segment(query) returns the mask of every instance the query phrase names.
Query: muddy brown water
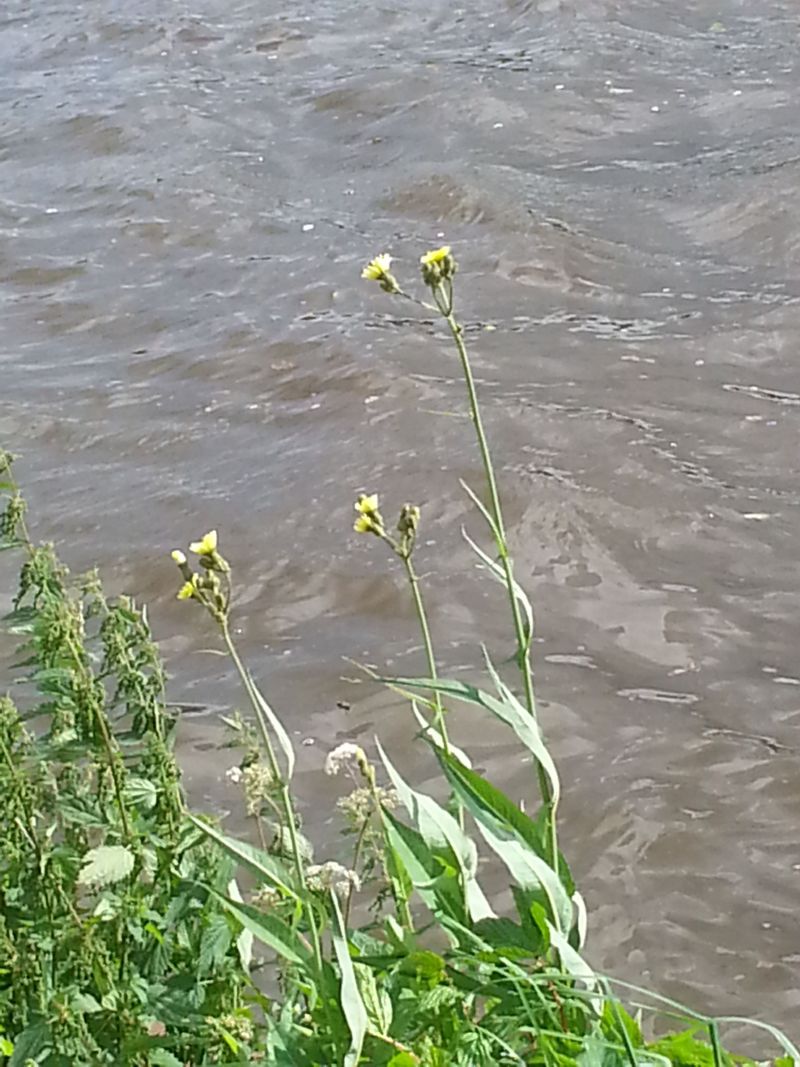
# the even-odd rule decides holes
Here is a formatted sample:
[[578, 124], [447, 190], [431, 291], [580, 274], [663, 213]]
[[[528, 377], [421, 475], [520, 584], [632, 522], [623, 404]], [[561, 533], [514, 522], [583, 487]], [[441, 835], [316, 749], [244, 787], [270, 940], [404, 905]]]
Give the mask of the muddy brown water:
[[[423, 0], [92, 2], [6, 0], [0, 13], [0, 278], [2, 289], [0, 440], [18, 450], [38, 532], [53, 537], [75, 568], [97, 560], [110, 586], [144, 597], [173, 674], [173, 697], [192, 707], [182, 718], [182, 756], [197, 803], [231, 807], [217, 713], [239, 699], [202, 617], [175, 600], [170, 548], [217, 526], [241, 586], [237, 625], [246, 654], [297, 738], [308, 826], [334, 852], [333, 784], [319, 775], [325, 751], [339, 739], [377, 734], [423, 785], [431, 773], [413, 745], [409, 714], [374, 686], [353, 684], [346, 656], [405, 672], [422, 670], [419, 644], [399, 576], [377, 546], [351, 536], [352, 497], [359, 488], [379, 489], [389, 512], [409, 498], [424, 506], [421, 555], [440, 658], [454, 672], [478, 663], [481, 638], [500, 657], [509, 652], [503, 603], [460, 541], [461, 524], [482, 533], [456, 483], [481, 481], [455, 362], [437, 327], [358, 280], [364, 259], [389, 249], [402, 276], [413, 279], [418, 253], [447, 239], [461, 260], [458, 291], [501, 473], [518, 567], [537, 607], [536, 667], [542, 717], [565, 782], [563, 838], [592, 913], [589, 953], [595, 965], [713, 1011], [757, 1013], [798, 1034], [800, 941], [800, 660], [798, 424], [800, 413], [800, 171], [798, 13], [794, 3]], [[453, 726], [480, 766], [518, 796], [532, 796], [532, 774], [509, 739], [471, 716]]]

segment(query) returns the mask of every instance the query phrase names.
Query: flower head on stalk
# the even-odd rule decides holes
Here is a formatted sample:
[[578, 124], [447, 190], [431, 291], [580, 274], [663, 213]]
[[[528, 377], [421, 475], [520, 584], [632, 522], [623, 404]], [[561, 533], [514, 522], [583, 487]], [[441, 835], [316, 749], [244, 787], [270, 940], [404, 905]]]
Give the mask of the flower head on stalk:
[[457, 269], [457, 265], [448, 244], [439, 248], [427, 252], [420, 258], [421, 270], [424, 283], [431, 288], [437, 287], [442, 280], [451, 280]]
[[410, 555], [413, 550], [421, 515], [419, 506], [406, 503], [400, 513], [397, 528], [400, 535], [400, 555]]
[[393, 258], [388, 253], [381, 253], [373, 258], [362, 270], [361, 277], [366, 280], [379, 282], [382, 289], [390, 294], [400, 292], [398, 283], [389, 269]]
[[360, 494], [354, 506], [358, 515], [354, 524], [354, 530], [358, 533], [372, 533], [378, 536], [384, 536], [385, 532], [383, 517], [378, 509], [378, 494]]

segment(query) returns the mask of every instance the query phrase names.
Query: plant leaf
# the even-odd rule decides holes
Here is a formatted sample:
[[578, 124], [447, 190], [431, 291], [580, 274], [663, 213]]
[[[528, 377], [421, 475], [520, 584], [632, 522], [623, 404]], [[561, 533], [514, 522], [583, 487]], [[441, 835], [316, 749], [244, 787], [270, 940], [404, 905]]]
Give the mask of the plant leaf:
[[477, 863], [477, 850], [475, 844], [461, 829], [455, 819], [432, 798], [411, 788], [396, 770], [376, 737], [376, 744], [385, 768], [410, 816], [427, 844], [435, 849], [447, 846], [452, 850], [461, 875], [461, 884], [467, 911], [473, 922], [488, 917], [494, 917], [494, 913], [476, 879]]
[[[254, 939], [252, 931], [248, 929], [242, 929], [236, 941], [237, 950], [241, 964], [245, 972], [249, 973], [252, 961], [253, 951], [253, 941]], [[234, 877], [228, 884], [228, 893], [230, 898], [237, 903], [244, 903], [237, 881]]]
[[91, 888], [98, 889], [125, 879], [134, 868], [134, 856], [127, 847], [120, 845], [98, 846], [90, 850], [83, 856], [83, 865], [77, 876], [77, 884]]
[[[521, 607], [524, 619], [525, 642], [521, 653], [526, 656], [529, 654], [534, 633], [534, 620], [533, 611], [530, 601], [522, 587], [512, 576], [511, 581], [511, 591]], [[470, 538], [462, 527], [462, 536], [468, 544], [492, 574], [508, 591], [509, 585], [505, 570]]]
[[296, 931], [276, 915], [263, 912], [252, 906], [222, 895], [214, 890], [209, 890], [214, 896], [240, 923], [248, 931], [256, 938], [271, 948], [282, 958], [296, 964], [301, 964], [309, 960], [309, 952]]
[[[420, 710], [416, 701], [412, 699], [411, 702], [412, 711], [420, 727], [424, 737], [435, 745], [438, 749], [444, 749], [444, 740], [439, 730], [432, 724], [427, 721]], [[464, 765], [468, 767], [472, 767], [472, 762], [463, 750], [449, 742], [448, 745], [449, 751]]]
[[209, 823], [189, 813], [188, 818], [201, 832], [215, 842], [234, 859], [242, 863], [252, 871], [296, 901], [299, 899], [292, 885], [292, 878], [282, 863], [276, 858], [248, 843], [226, 835]]
[[457, 878], [455, 868], [451, 866], [452, 873], [447, 873], [444, 858], [429, 848], [421, 834], [413, 828], [405, 825], [392, 812], [385, 810], [384, 816], [389, 845], [402, 865], [414, 888], [428, 908], [439, 918], [446, 916], [462, 924], [467, 921], [462, 891]]
[[368, 1014], [360, 993], [349, 949], [344, 922], [336, 893], [332, 891], [331, 897], [334, 920], [332, 927], [332, 936], [334, 948], [341, 975], [340, 992], [341, 1007], [351, 1034], [351, 1046], [344, 1059], [344, 1067], [357, 1067], [360, 1057], [369, 1022]]
[[247, 675], [252, 691], [256, 698], [260, 709], [268, 721], [284, 754], [287, 764], [286, 777], [288, 782], [292, 778], [295, 766], [295, 752], [288, 734], [280, 720], [266, 700], [258, 687], [249, 671]]

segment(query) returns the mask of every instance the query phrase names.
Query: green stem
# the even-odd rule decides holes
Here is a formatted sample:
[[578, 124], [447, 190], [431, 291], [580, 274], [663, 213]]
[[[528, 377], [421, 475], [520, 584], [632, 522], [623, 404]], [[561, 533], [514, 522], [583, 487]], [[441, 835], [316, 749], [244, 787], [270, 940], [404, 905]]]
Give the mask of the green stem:
[[[433, 681], [438, 680], [438, 675], [430, 630], [427, 615], [422, 597], [418, 576], [414, 568], [410, 552], [401, 553], [401, 555], [408, 579], [423, 639], [429, 678]], [[445, 722], [444, 711], [440, 693], [434, 691], [434, 722], [441, 736], [443, 751], [450, 756], [450, 746]]]
[[[513, 563], [509, 552], [498, 486], [490, 450], [483, 424], [475, 382], [461, 327], [453, 313], [452, 284], [446, 290], [436, 289], [434, 295], [439, 309], [449, 328], [458, 352], [467, 389], [471, 418], [476, 434], [489, 491], [490, 511], [494, 522], [497, 548], [507, 587], [518, 651], [518, 656], [527, 707], [532, 716], [536, 717], [535, 695], [530, 660], [526, 650], [527, 640], [521, 609], [514, 591]], [[545, 770], [537, 759], [537, 778], [542, 799], [548, 810], [548, 820], [550, 863], [558, 873], [558, 854], [557, 829], [552, 794]]]
[[[292, 798], [278, 762], [267, 723], [262, 712], [258, 695], [255, 691], [251, 678], [240, 657], [231, 635], [227, 618], [224, 614], [218, 620], [226, 648], [237, 671], [256, 715], [267, 753], [271, 772], [279, 787], [279, 794], [289, 834], [292, 854], [298, 885], [305, 896], [306, 885], [305, 872], [297, 834], [296, 820]], [[306, 901], [306, 909], [318, 977], [322, 981], [322, 951], [320, 933], [312, 901]]]

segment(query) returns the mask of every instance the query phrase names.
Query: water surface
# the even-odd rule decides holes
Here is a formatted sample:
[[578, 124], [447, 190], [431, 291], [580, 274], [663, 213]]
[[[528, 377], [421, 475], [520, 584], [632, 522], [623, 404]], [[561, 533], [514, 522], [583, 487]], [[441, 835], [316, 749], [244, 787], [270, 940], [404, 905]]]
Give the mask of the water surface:
[[[357, 673], [344, 656], [407, 672], [423, 666], [401, 578], [376, 545], [349, 535], [354, 492], [379, 489], [389, 513], [409, 498], [424, 506], [421, 557], [440, 656], [452, 671], [478, 663], [480, 638], [501, 658], [509, 649], [503, 603], [461, 544], [460, 525], [481, 534], [457, 481], [481, 482], [456, 365], [437, 325], [359, 281], [360, 265], [377, 251], [392, 251], [401, 276], [412, 280], [419, 252], [446, 239], [458, 250], [460, 297], [502, 477], [519, 572], [538, 606], [537, 677], [545, 726], [565, 779], [564, 840], [592, 912], [591, 959], [599, 966], [714, 1011], [757, 1013], [793, 1030], [800, 1005], [798, 716], [800, 707], [797, 433], [800, 410], [800, 247], [797, 8], [788, 3], [553, 0], [500, 2], [272, 0], [7, 1], [0, 16], [0, 293], [2, 297], [0, 440], [18, 450], [39, 532], [54, 539], [76, 568], [97, 560], [110, 585], [144, 597], [174, 675], [174, 697], [201, 710], [183, 718], [182, 753], [198, 803], [229, 804], [216, 710], [239, 700], [202, 617], [176, 602], [169, 548], [218, 526], [242, 587], [237, 623], [246, 652], [300, 744], [308, 826], [325, 841], [333, 786], [319, 779], [324, 752], [339, 738], [379, 734], [413, 774], [410, 717], [379, 690], [347, 681]], [[469, 717], [459, 727], [473, 758], [518, 796], [532, 796], [532, 775], [509, 740]]]

